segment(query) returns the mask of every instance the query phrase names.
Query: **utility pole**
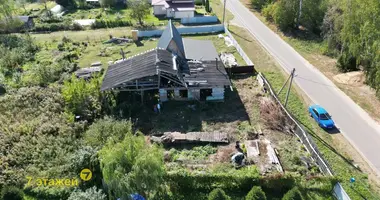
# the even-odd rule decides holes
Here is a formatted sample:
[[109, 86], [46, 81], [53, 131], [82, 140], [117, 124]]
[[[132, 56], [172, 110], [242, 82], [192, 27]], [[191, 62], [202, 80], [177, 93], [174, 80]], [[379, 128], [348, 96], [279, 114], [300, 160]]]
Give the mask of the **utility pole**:
[[282, 91], [283, 90], [285, 86], [288, 82], [292, 75], [293, 74], [290, 74], [286, 81], [281, 88], [277, 94], [278, 97]]
[[226, 4], [226, 0], [224, 0], [224, 4], [223, 17], [223, 27], [225, 24], [224, 25], [225, 22], [225, 14]]
[[289, 88], [288, 88], [286, 96], [285, 105], [284, 104], [285, 108], [286, 108], [288, 100], [289, 94], [290, 94], [290, 90], [292, 85], [292, 83], [294, 76], [295, 72], [295, 68], [293, 68], [293, 69], [290, 76], [291, 77], [290, 80]]

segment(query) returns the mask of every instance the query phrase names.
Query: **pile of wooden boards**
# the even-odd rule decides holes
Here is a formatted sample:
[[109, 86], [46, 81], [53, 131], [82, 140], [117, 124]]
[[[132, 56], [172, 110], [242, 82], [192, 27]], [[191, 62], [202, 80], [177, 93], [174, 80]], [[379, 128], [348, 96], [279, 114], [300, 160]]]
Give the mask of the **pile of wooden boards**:
[[151, 141], [159, 143], [167, 144], [186, 143], [229, 143], [228, 137], [227, 133], [213, 132], [189, 132], [185, 134], [177, 132], [166, 132], [160, 137], [151, 136]]

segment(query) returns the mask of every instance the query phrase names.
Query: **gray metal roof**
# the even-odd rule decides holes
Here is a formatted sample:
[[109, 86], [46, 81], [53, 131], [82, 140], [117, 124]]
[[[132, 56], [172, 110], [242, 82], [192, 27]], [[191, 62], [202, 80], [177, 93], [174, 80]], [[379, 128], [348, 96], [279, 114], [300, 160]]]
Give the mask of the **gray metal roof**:
[[205, 40], [197, 40], [185, 38], [183, 38], [183, 42], [186, 56], [187, 59], [192, 60], [215, 60], [217, 57], [219, 60], [219, 57], [216, 49], [212, 42], [213, 41]]
[[102, 91], [117, 87], [121, 84], [130, 81], [145, 77], [152, 76], [157, 74], [157, 69], [161, 69], [166, 71], [171, 72], [173, 65], [173, 58], [171, 53], [165, 50], [160, 49], [156, 49], [130, 58], [116, 64], [112, 65], [108, 68], [105, 76], [102, 83], [101, 90]]
[[216, 61], [216, 60], [211, 61], [194, 62], [188, 61], [187, 66], [190, 74], [184, 76], [184, 81], [187, 83], [188, 87], [192, 87], [209, 88], [225, 86], [230, 86], [231, 84], [229, 77], [221, 60]]
[[167, 49], [169, 45], [172, 40], [177, 44], [178, 48], [182, 53], [184, 56], [185, 54], [185, 53], [181, 35], [172, 23], [170, 19], [169, 22], [166, 28], [162, 34], [158, 42], [158, 48]]
[[27, 23], [30, 17], [28, 16], [17, 16], [18, 19], [25, 23]]

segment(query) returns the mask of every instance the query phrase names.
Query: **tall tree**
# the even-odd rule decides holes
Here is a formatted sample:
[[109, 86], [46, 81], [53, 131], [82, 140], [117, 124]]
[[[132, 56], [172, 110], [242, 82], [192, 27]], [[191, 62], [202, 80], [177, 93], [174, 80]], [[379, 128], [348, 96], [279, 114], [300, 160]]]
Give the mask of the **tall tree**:
[[296, 18], [298, 17], [299, 7], [299, 0], [282, 0], [275, 3], [279, 5], [276, 7], [275, 16], [273, 17], [275, 22], [280, 28], [280, 29], [285, 30], [291, 29], [296, 27]]
[[5, 21], [6, 23], [10, 21], [11, 20], [14, 13], [14, 1], [8, 0], [0, 0], [0, 21]]
[[150, 12], [150, 6], [147, 1], [143, 0], [128, 0], [127, 4], [130, 9], [131, 7], [130, 17], [138, 20], [139, 24], [142, 25], [143, 25], [143, 20]]
[[208, 200], [231, 200], [231, 198], [227, 195], [225, 193], [222, 189], [218, 188], [217, 188], [210, 192], [210, 194], [208, 196]]
[[131, 132], [126, 134], [124, 141], [114, 144], [111, 140], [107, 145], [103, 147], [99, 153], [100, 157], [103, 176], [112, 194], [117, 195], [114, 197], [126, 198], [131, 194], [138, 193], [149, 199], [153, 197], [157, 191], [160, 191], [163, 185], [164, 167], [163, 156], [163, 152], [160, 147], [147, 145], [143, 136], [139, 134], [135, 135]]
[[254, 186], [247, 195], [245, 199], [246, 200], [266, 200], [266, 196], [264, 192], [261, 188], [260, 186]]
[[50, 0], [40, 0], [40, 3], [44, 5], [44, 9], [47, 10], [48, 10], [47, 6], [47, 2]]
[[209, 0], [205, 0], [205, 8], [206, 12], [208, 12], [209, 14], [210, 10], [210, 4]]
[[101, 7], [106, 8], [108, 8], [114, 6], [115, 2], [115, 0], [102, 0], [98, 1], [100, 2]]
[[16, 4], [18, 7], [22, 7], [24, 11], [25, 14], [27, 12], [26, 8], [26, 4], [29, 3], [25, 0], [16, 0]]

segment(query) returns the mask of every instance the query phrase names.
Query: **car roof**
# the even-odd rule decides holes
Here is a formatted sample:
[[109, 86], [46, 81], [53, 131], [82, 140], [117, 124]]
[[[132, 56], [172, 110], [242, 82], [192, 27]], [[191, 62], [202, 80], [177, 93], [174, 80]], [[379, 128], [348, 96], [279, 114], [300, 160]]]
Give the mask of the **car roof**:
[[318, 105], [312, 105], [311, 107], [316, 110], [319, 114], [324, 114], [328, 112], [322, 107]]

